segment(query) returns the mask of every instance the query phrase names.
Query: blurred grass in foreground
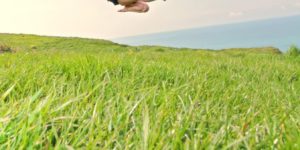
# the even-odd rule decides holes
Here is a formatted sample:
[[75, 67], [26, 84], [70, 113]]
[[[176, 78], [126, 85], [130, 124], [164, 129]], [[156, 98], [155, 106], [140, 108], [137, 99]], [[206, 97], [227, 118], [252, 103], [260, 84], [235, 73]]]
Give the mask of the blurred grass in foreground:
[[16, 53], [6, 53], [0, 54], [0, 149], [47, 149], [51, 148], [64, 149], [80, 148], [89, 149], [226, 149], [300, 149], [300, 57], [292, 57], [282, 54], [274, 48], [236, 49], [217, 51], [181, 49], [153, 46], [133, 47], [115, 44], [110, 41], [70, 38], [41, 37], [30, 35], [14, 35], [0, 34], [0, 43], [4, 43], [18, 50]]

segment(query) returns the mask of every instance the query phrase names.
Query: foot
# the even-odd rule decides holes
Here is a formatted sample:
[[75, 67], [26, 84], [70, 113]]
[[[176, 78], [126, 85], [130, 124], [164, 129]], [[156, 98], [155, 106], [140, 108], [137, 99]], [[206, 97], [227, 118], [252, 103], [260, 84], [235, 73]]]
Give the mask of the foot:
[[149, 11], [149, 6], [143, 1], [145, 0], [139, 0], [135, 3], [124, 7], [123, 9], [119, 10], [119, 12], [133, 12], [144, 13]]

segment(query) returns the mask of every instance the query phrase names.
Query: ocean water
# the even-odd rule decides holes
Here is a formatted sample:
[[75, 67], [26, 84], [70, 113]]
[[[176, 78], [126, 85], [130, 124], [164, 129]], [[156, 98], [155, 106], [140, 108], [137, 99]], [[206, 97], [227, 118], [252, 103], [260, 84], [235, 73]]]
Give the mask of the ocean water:
[[282, 51], [286, 51], [290, 45], [294, 44], [300, 46], [300, 15], [296, 16], [292, 16], [288, 17], [264, 20], [255, 21], [240, 23], [221, 25], [213, 26], [191, 29], [160, 33], [121, 38], [113, 39], [114, 42], [125, 44], [134, 45], [157, 45], [175, 47], [198, 48], [216, 49], [233, 48], [261, 47], [268, 46], [278, 47]]

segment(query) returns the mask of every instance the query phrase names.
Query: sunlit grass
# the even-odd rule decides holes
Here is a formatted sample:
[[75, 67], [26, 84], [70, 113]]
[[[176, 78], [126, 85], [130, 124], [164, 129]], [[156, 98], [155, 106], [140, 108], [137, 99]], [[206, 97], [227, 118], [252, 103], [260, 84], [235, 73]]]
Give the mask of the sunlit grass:
[[50, 148], [67, 149], [76, 148], [91, 149], [201, 149], [205, 148], [216, 149], [296, 149], [300, 147], [300, 57], [291, 57], [278, 54], [255, 51], [231, 51], [219, 52], [180, 50], [176, 51], [170, 48], [145, 47], [137, 48], [114, 44], [107, 41], [99, 41], [75, 39], [46, 38], [31, 36], [22, 37], [18, 35], [0, 35], [2, 41], [13, 46], [25, 50], [10, 54], [6, 53], [0, 55], [0, 149], [46, 149]]

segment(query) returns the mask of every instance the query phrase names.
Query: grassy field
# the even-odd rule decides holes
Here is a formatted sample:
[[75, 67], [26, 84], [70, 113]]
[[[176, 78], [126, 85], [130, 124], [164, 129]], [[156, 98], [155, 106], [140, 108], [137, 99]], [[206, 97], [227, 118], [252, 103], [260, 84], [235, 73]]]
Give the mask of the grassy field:
[[42, 37], [30, 35], [14, 35], [0, 34], [0, 44], [7, 46], [17, 52], [0, 54], [0, 149], [134, 149], [283, 149], [300, 149], [300, 57], [293, 57], [285, 55], [272, 48], [250, 49], [236, 49], [217, 51], [179, 49], [153, 46], [133, 47], [115, 44], [109, 41], [73, 38]]

